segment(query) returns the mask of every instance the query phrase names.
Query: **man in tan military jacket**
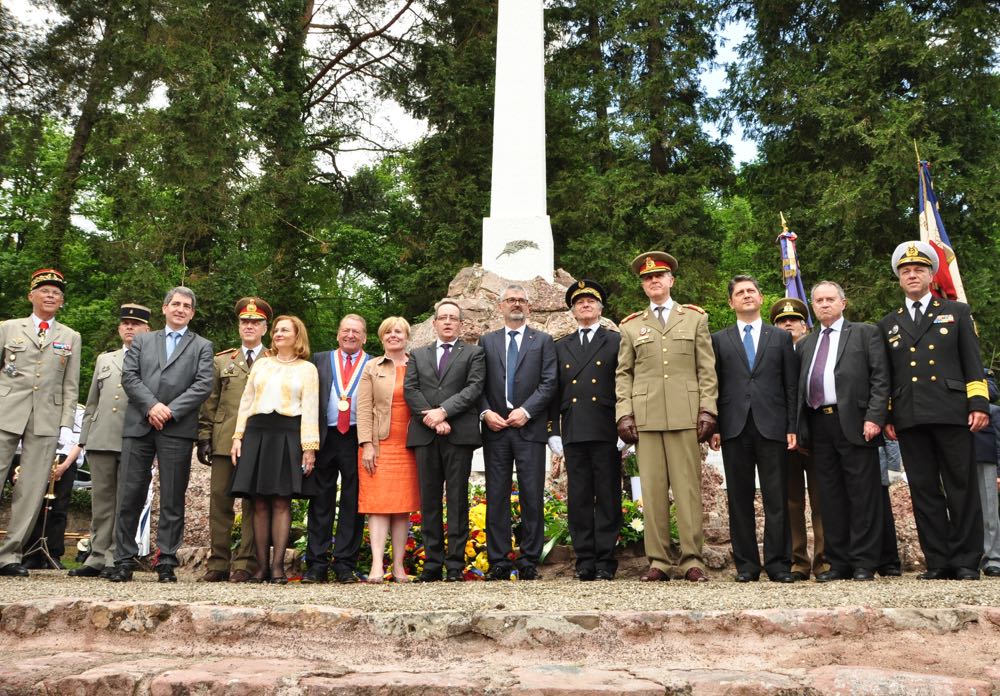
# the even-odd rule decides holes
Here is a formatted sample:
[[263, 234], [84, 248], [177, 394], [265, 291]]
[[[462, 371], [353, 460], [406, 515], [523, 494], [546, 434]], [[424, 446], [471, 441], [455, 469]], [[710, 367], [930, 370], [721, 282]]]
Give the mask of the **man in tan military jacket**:
[[128, 400], [121, 383], [124, 356], [136, 335], [149, 332], [150, 308], [136, 304], [125, 304], [120, 307], [118, 332], [123, 344], [122, 348], [103, 353], [97, 358], [84, 413], [79, 445], [86, 450], [92, 481], [91, 551], [84, 564], [68, 573], [72, 577], [109, 577], [114, 567], [114, 529], [118, 474], [120, 463], [125, 412]]
[[715, 430], [718, 388], [714, 356], [706, 313], [693, 305], [680, 306], [669, 297], [678, 263], [673, 256], [654, 250], [640, 255], [631, 263], [651, 304], [646, 310], [631, 315], [620, 323], [621, 339], [616, 377], [616, 416], [620, 438], [628, 444], [636, 443], [643, 503], [645, 550], [651, 566], [640, 578], [644, 581], [669, 581], [670, 514], [669, 490], [673, 492], [680, 540], [680, 568], [688, 582], [707, 582], [702, 553], [701, 455], [698, 443], [706, 441]]
[[253, 363], [263, 352], [262, 340], [272, 316], [271, 306], [259, 297], [244, 297], [236, 305], [242, 347], [219, 352], [215, 357], [213, 387], [199, 414], [197, 456], [201, 463], [211, 466], [210, 504], [209, 513], [211, 547], [206, 572], [200, 580], [204, 582], [245, 582], [256, 569], [253, 527], [253, 505], [250, 499], [242, 499], [241, 540], [235, 558], [231, 558], [231, 531], [234, 521], [234, 499], [226, 495], [233, 468], [230, 454], [240, 401]]
[[32, 530], [41, 507], [61, 432], [68, 441], [74, 424], [79, 382], [81, 340], [79, 333], [55, 320], [56, 312], [63, 306], [65, 286], [64, 276], [56, 269], [40, 269], [32, 275], [28, 297], [33, 309], [31, 316], [22, 319], [5, 321], [0, 327], [0, 460], [0, 481], [5, 481], [18, 444], [22, 440], [19, 481], [14, 487], [11, 516], [7, 536], [0, 547], [0, 576], [28, 577], [29, 572], [21, 563], [24, 542]]

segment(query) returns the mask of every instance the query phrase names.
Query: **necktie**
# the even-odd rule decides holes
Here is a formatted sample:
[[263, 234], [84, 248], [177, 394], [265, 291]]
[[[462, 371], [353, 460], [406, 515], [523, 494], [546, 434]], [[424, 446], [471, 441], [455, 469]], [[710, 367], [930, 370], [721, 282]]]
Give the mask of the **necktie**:
[[582, 328], [581, 331], [581, 343], [584, 348], [588, 347], [590, 342], [590, 336], [591, 328]]
[[812, 371], [809, 380], [809, 404], [811, 408], [816, 409], [820, 408], [825, 402], [824, 389], [824, 378], [825, 368], [829, 353], [831, 328], [825, 328], [823, 332], [819, 347], [817, 351]]
[[507, 402], [514, 406], [515, 375], [518, 353], [517, 336], [519, 332], [512, 330], [507, 333], [510, 338], [507, 351], [506, 372]]
[[921, 310], [921, 301], [917, 301], [913, 303], [913, 319], [915, 324], [919, 325], [923, 317]]
[[750, 324], [744, 327], [744, 333], [743, 344], [746, 354], [749, 366], [752, 371], [755, 361], [755, 350], [752, 332], [753, 328]]
[[665, 318], [663, 314], [665, 308], [661, 306], [656, 306], [655, 310], [658, 320], [662, 327], [665, 327]]
[[41, 321], [39, 324], [38, 336], [40, 340], [44, 340], [47, 331], [50, 325], [47, 321]]
[[253, 350], [249, 348], [246, 352], [246, 362], [249, 370], [252, 366], [254, 361], [253, 354]]
[[[337, 430], [342, 434], [346, 434], [350, 427], [350, 408], [338, 411]], [[347, 383], [349, 383], [353, 370], [352, 356], [344, 353], [343, 382], [340, 388], [344, 388]], [[341, 403], [346, 399], [346, 392], [342, 392], [342, 396]]]
[[168, 362], [176, 348], [181, 335], [181, 334], [177, 332], [168, 332], [166, 344], [166, 355]]
[[440, 379], [444, 372], [450, 359], [452, 344], [446, 343], [442, 345], [443, 352], [439, 362], [437, 373]]

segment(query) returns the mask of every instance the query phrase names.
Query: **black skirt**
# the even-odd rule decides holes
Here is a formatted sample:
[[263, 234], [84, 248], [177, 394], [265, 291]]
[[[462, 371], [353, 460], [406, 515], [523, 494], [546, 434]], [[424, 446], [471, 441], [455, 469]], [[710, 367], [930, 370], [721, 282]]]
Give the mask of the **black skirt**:
[[310, 498], [318, 493], [315, 474], [304, 475], [301, 467], [302, 455], [300, 436], [300, 416], [292, 417], [271, 413], [251, 416], [247, 422], [239, 459], [231, 480], [228, 493], [232, 497], [250, 498], [257, 496], [275, 496], [301, 498]]

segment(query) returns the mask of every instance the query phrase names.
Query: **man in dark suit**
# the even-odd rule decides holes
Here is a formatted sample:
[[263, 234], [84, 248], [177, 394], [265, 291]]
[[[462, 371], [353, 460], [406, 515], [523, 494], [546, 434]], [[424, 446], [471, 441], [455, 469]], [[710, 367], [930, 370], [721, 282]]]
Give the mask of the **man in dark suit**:
[[761, 313], [762, 297], [756, 280], [750, 276], [738, 275], [729, 282], [729, 304], [737, 314], [737, 323], [712, 335], [716, 371], [719, 379], [719, 431], [710, 441], [714, 450], [722, 447], [729, 508], [731, 540], [738, 582], [758, 581], [762, 567], [755, 530], [755, 469], [759, 481], [764, 510], [763, 568], [772, 581], [786, 583], [795, 582], [790, 570], [790, 539], [787, 515], [787, 451], [796, 447], [795, 404], [798, 376], [798, 363], [789, 333], [762, 323]]
[[556, 454], [565, 453], [568, 495], [567, 503], [569, 529], [576, 557], [576, 576], [580, 581], [612, 580], [618, 567], [614, 554], [621, 523], [621, 457], [617, 447], [615, 378], [621, 334], [604, 329], [600, 321], [606, 296], [604, 289], [594, 280], [583, 279], [566, 291], [566, 302], [578, 324], [577, 330], [556, 341], [558, 388], [550, 407], [551, 428], [550, 447]]
[[[414, 449], [419, 478], [423, 537], [426, 556], [423, 571], [417, 579], [422, 582], [441, 581], [442, 565], [447, 569], [446, 582], [462, 581], [469, 528], [469, 502], [468, 489], [473, 452], [481, 443], [477, 408], [485, 377], [485, 366], [482, 348], [462, 341], [458, 338], [462, 323], [462, 310], [453, 301], [445, 299], [436, 305], [433, 325], [438, 339], [434, 343], [414, 350], [408, 362], [404, 385], [404, 397], [412, 413], [407, 435], [407, 446]], [[445, 552], [442, 509], [442, 489], [447, 500], [448, 524], [447, 556]]]
[[543, 501], [548, 409], [556, 390], [556, 358], [554, 344], [551, 337], [526, 325], [531, 305], [522, 286], [510, 285], [502, 292], [498, 305], [504, 319], [503, 327], [482, 337], [480, 342], [485, 352], [486, 382], [480, 401], [480, 417], [486, 426], [483, 430], [487, 505], [487, 552], [490, 568], [487, 580], [510, 579], [513, 569], [509, 556], [511, 549], [511, 520], [510, 499], [513, 468], [516, 462], [521, 518], [520, 553], [516, 564], [520, 579], [533, 580], [539, 577], [537, 568], [544, 541]]
[[[339, 583], [357, 582], [355, 568], [361, 544], [364, 519], [358, 512], [358, 451], [356, 391], [363, 369], [369, 358], [363, 349], [366, 338], [366, 321], [358, 314], [347, 314], [341, 320], [337, 333], [338, 349], [314, 354], [311, 359], [317, 368], [319, 379], [319, 411], [320, 449], [317, 455], [314, 474], [320, 493], [309, 501], [307, 529], [306, 571], [301, 579], [303, 583], [322, 583], [326, 581], [330, 567], [332, 545], [334, 576]], [[337, 496], [338, 476], [340, 480], [340, 499], [334, 543], [331, 539]]]
[[213, 345], [187, 326], [194, 316], [196, 300], [191, 289], [179, 285], [167, 293], [162, 308], [166, 323], [163, 330], [135, 336], [123, 360], [122, 383], [128, 398], [123, 437], [115, 530], [115, 570], [109, 579], [113, 582], [131, 581], [137, 552], [136, 534], [151, 479], [152, 461], [157, 458], [160, 489], [160, 508], [157, 532], [158, 561], [157, 570], [159, 582], [176, 582], [174, 568], [178, 563], [176, 552], [183, 538], [185, 495], [189, 479], [192, 451], [197, 435], [198, 411], [212, 388]]
[[906, 296], [905, 305], [885, 316], [879, 324], [885, 339], [891, 370], [891, 411], [885, 434], [891, 439], [898, 438], [912, 497], [919, 540], [928, 568], [919, 579], [947, 579], [978, 580], [983, 544], [983, 522], [976, 481], [973, 435], [989, 423], [988, 389], [983, 373], [976, 330], [968, 304], [935, 298], [930, 289], [940, 261], [937, 252], [928, 243], [913, 241], [900, 244], [892, 256], [892, 267]]
[[881, 564], [884, 514], [878, 448], [883, 442], [881, 432], [887, 416], [889, 380], [887, 361], [878, 328], [872, 325], [847, 321], [842, 314], [847, 303], [843, 288], [831, 281], [820, 281], [810, 292], [813, 311], [820, 323], [819, 330], [804, 338], [798, 349], [801, 360], [798, 393], [800, 431], [812, 455], [821, 496], [826, 556], [831, 568], [816, 577], [818, 583], [851, 578], [862, 581], [874, 580], [874, 572]]

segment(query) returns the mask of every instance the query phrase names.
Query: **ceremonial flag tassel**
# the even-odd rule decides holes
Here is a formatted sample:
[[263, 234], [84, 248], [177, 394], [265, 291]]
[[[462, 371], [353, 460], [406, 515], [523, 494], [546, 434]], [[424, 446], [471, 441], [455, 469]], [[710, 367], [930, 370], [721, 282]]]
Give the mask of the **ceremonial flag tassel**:
[[782, 259], [783, 279], [785, 286], [785, 296], [799, 299], [805, 304], [807, 313], [806, 321], [811, 328], [813, 324], [809, 307], [809, 303], [804, 286], [797, 257], [796, 245], [797, 235], [789, 230], [783, 213], [779, 212], [783, 232], [776, 238], [780, 245]]
[[939, 255], [939, 268], [932, 281], [931, 291], [936, 297], [967, 302], [956, 257], [941, 218], [937, 199], [933, 189], [929, 162], [918, 159], [918, 196], [920, 239], [930, 244]]

